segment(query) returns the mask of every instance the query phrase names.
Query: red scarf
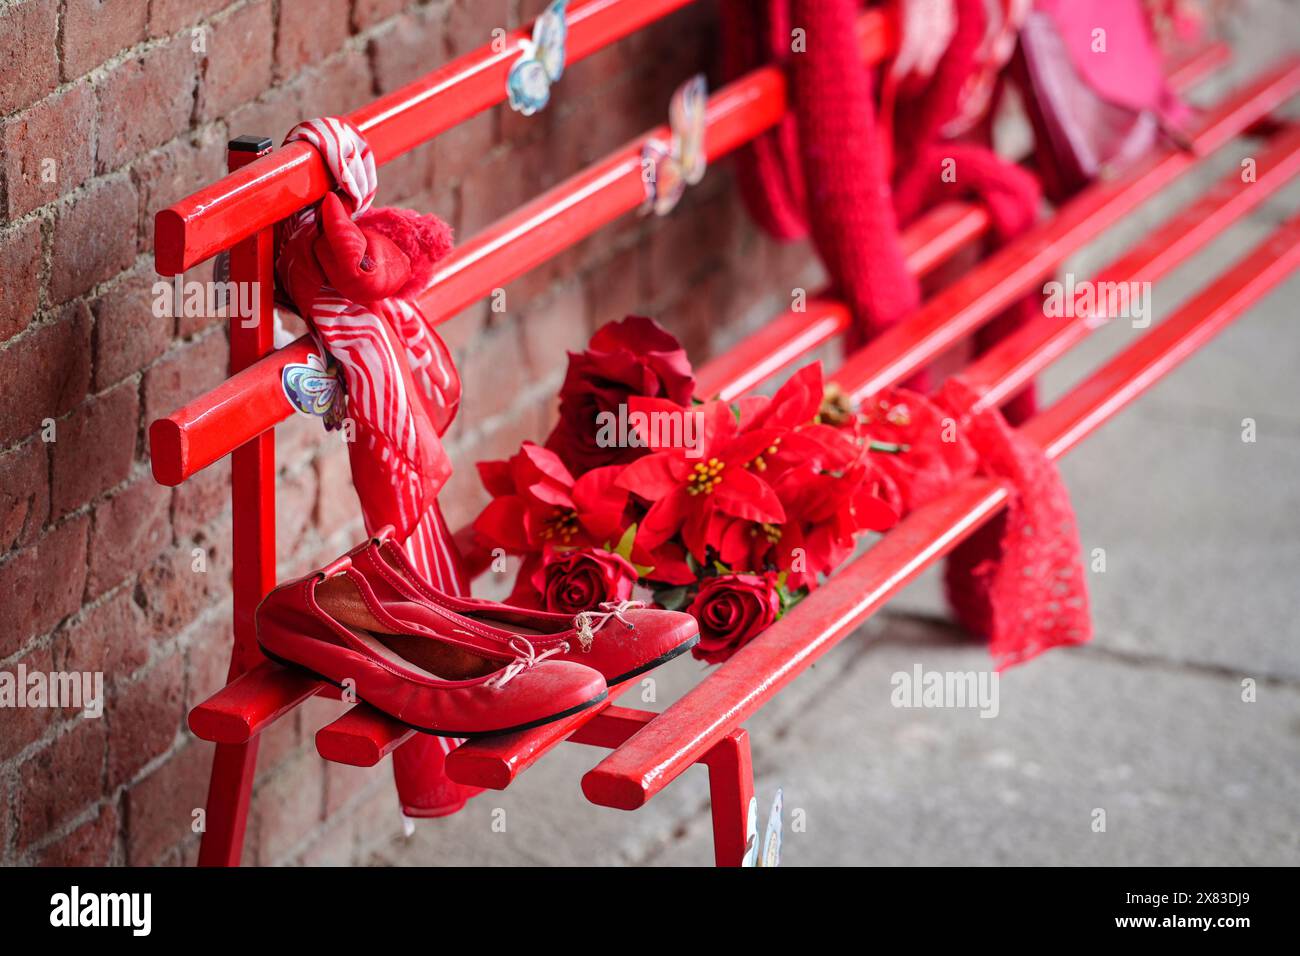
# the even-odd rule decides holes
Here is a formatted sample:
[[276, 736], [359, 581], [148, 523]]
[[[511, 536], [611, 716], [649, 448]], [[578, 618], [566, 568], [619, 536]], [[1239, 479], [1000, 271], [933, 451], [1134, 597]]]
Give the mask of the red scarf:
[[[418, 571], [435, 586], [452, 594], [468, 594], [468, 585], [436, 498], [452, 470], [440, 438], [453, 421], [462, 388], [448, 349], [411, 300], [426, 284], [434, 262], [451, 248], [450, 229], [438, 219], [396, 209], [370, 209], [377, 187], [375, 164], [363, 136], [347, 121], [332, 117], [299, 124], [285, 141], [304, 140], [315, 146], [338, 187], [315, 207], [303, 210], [284, 225], [277, 260], [277, 273], [283, 289], [341, 371], [346, 399], [345, 426], [355, 429], [348, 446], [352, 473], [368, 533], [391, 524]], [[457, 811], [477, 789], [464, 787], [445, 777], [445, 756], [459, 741], [419, 734], [393, 754], [398, 797], [409, 816], [436, 816]]]

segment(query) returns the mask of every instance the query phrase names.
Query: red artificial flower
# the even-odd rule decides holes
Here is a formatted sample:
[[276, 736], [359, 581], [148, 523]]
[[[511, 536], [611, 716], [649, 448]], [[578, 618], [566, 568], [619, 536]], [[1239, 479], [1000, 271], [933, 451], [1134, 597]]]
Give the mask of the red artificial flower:
[[958, 423], [949, 412], [921, 394], [900, 388], [879, 392], [864, 403], [853, 427], [862, 440], [889, 443], [898, 447], [897, 453], [872, 453], [871, 460], [879, 477], [883, 494], [900, 514], [906, 514], [950, 489], [957, 480], [972, 473], [978, 458], [970, 443], [959, 434]]
[[537, 554], [547, 545], [558, 547], [600, 547], [619, 540], [625, 526], [624, 515], [629, 495], [614, 483], [621, 469], [616, 466], [589, 471], [576, 481], [553, 452], [526, 441], [517, 454], [507, 461], [481, 462], [477, 467], [485, 487], [494, 498], [474, 522], [474, 530], [488, 542], [514, 554]]
[[695, 657], [710, 663], [721, 663], [777, 620], [780, 615], [781, 603], [776, 574], [768, 572], [761, 574], [728, 574], [705, 579], [688, 611], [695, 617], [700, 629], [700, 640], [692, 652]]
[[771, 567], [790, 572], [790, 586], [814, 588], [819, 574], [828, 574], [852, 552], [856, 535], [864, 530], [883, 530], [895, 524], [898, 514], [876, 494], [876, 475], [865, 459], [867, 447], [850, 432], [817, 421], [824, 395], [820, 363], [814, 363], [794, 374], [771, 398], [757, 397], [740, 400], [742, 429], [782, 428], [772, 447], [754, 463], [778, 495], [787, 518], [779, 523], [715, 517], [707, 538], [727, 567], [756, 571]]
[[608, 324], [598, 330], [583, 353], [570, 352], [567, 374], [560, 392], [559, 420], [544, 444], [575, 472], [584, 472], [597, 467], [631, 462], [648, 453], [646, 448], [598, 442], [602, 412], [618, 417], [619, 407], [628, 405], [630, 397], [660, 397], [680, 405], [690, 405], [694, 390], [694, 375], [684, 349], [676, 339], [653, 320], [642, 316], [629, 316], [622, 321]]
[[772, 487], [755, 473], [761, 456], [782, 433], [780, 428], [765, 428], [742, 432], [734, 413], [726, 403], [717, 401], [685, 409], [663, 399], [632, 399], [632, 413], [649, 415], [696, 416], [692, 445], [667, 446], [647, 435], [653, 452], [627, 466], [614, 483], [653, 504], [639, 524], [637, 544], [653, 551], [680, 531], [683, 544], [697, 560], [705, 561], [709, 527], [716, 515], [777, 524], [786, 516]]
[[562, 551], [547, 547], [540, 559], [529, 559], [533, 567], [520, 570], [515, 590], [508, 603], [571, 615], [594, 609], [603, 602], [629, 600], [638, 578], [638, 571], [633, 564], [619, 554], [599, 548], [590, 548]]

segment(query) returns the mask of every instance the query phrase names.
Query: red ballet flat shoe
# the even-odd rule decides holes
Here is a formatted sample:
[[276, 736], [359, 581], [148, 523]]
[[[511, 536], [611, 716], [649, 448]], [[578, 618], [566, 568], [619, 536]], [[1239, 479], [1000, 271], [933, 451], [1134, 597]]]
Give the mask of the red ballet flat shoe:
[[362, 573], [376, 599], [396, 616], [432, 628], [455, 626], [473, 634], [476, 648], [484, 654], [499, 654], [513, 640], [522, 637], [541, 652], [556, 652], [557, 659], [581, 663], [600, 672], [611, 686], [635, 677], [689, 650], [699, 639], [698, 624], [689, 614], [645, 607], [639, 602], [619, 602], [574, 616], [518, 608], [507, 604], [446, 594], [421, 578], [386, 527], [348, 554], [355, 568]]
[[320, 571], [280, 586], [265, 597], [256, 611], [257, 638], [266, 656], [279, 662], [303, 667], [332, 684], [353, 689], [357, 698], [417, 730], [441, 736], [470, 737], [519, 731], [554, 721], [595, 705], [607, 697], [606, 680], [594, 669], [560, 659], [560, 645], [537, 648], [523, 634], [483, 652], [483, 643], [470, 633], [471, 640], [441, 619], [436, 630], [398, 619], [375, 599], [364, 578], [345, 556]]

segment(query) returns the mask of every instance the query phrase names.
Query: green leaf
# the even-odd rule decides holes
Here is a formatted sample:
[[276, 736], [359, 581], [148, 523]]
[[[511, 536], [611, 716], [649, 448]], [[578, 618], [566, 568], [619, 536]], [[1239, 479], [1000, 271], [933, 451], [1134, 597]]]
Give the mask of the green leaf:
[[679, 586], [654, 592], [655, 602], [665, 609], [672, 610], [680, 610], [687, 605], [690, 590], [689, 586]]
[[625, 559], [630, 561], [634, 542], [637, 530], [637, 524], [633, 523], [626, 530], [621, 537], [617, 545], [613, 550]]

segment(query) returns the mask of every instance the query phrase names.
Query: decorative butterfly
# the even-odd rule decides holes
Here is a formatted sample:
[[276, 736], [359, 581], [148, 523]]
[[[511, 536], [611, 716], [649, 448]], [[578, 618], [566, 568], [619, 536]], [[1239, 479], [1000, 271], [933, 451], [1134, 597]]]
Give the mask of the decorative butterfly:
[[779, 867], [781, 854], [783, 821], [783, 792], [778, 787], [769, 816], [763, 840], [759, 843], [757, 829], [757, 817], [758, 807], [756, 798], [751, 798], [747, 820], [747, 835], [745, 855], [742, 860], [742, 867]]
[[319, 354], [309, 353], [306, 363], [287, 363], [282, 370], [282, 385], [287, 399], [294, 408], [303, 413], [323, 417], [327, 431], [339, 428], [343, 417], [342, 384], [337, 366], [331, 361]]
[[551, 85], [560, 79], [565, 67], [567, 31], [566, 10], [567, 0], [553, 0], [534, 22], [532, 41], [525, 41], [520, 58], [511, 66], [507, 81], [507, 91], [511, 107], [526, 116], [531, 115], [544, 108], [549, 100]]
[[702, 179], [707, 165], [704, 143], [707, 100], [707, 81], [703, 73], [692, 77], [676, 90], [670, 103], [669, 113], [671, 140], [667, 145], [658, 139], [650, 139], [643, 145], [642, 158], [643, 177], [646, 172], [646, 200], [642, 212], [652, 211], [658, 215], [665, 215], [675, 207], [688, 185], [694, 185]]

